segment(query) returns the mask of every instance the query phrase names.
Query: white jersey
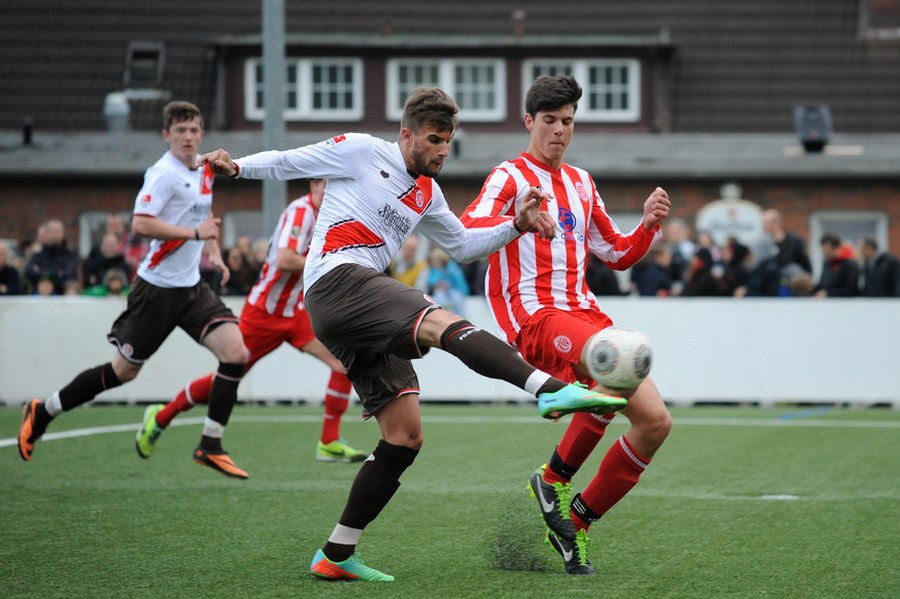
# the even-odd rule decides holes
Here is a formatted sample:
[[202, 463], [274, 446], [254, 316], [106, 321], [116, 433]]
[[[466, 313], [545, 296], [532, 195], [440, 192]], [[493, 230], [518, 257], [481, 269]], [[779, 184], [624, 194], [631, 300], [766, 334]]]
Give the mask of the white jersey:
[[307, 194], [292, 201], [282, 213], [270, 242], [265, 264], [262, 267], [259, 281], [254, 285], [247, 298], [247, 303], [264, 310], [270, 314], [290, 318], [294, 317], [298, 310], [303, 310], [302, 301], [303, 279], [302, 272], [283, 272], [276, 267], [277, 249], [290, 249], [303, 256], [307, 255], [318, 212], [310, 199], [311, 195]]
[[285, 151], [266, 151], [236, 160], [240, 177], [282, 179], [305, 178], [328, 178], [304, 273], [304, 282], [307, 292], [317, 280], [338, 265], [352, 263], [383, 272], [404, 241], [416, 229], [459, 262], [468, 262], [488, 255], [518, 236], [510, 216], [492, 228], [466, 229], [451, 211], [437, 183], [429, 177], [410, 175], [398, 145], [364, 134], [348, 133], [316, 144]]
[[[134, 214], [158, 218], [169, 224], [194, 229], [207, 219], [211, 209], [214, 174], [209, 166], [191, 170], [168, 151], [146, 171], [143, 185], [135, 201]], [[200, 279], [199, 267], [204, 241], [188, 240], [166, 240], [152, 239], [149, 250], [139, 267], [137, 275], [151, 284], [164, 288], [189, 287], [196, 285]]]

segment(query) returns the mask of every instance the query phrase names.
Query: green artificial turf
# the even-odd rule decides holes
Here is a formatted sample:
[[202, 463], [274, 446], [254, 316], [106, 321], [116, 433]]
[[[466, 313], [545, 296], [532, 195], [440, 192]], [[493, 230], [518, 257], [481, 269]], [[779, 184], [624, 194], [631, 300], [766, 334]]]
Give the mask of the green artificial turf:
[[[636, 489], [592, 528], [589, 556], [599, 575], [581, 578], [564, 574], [560, 558], [542, 543], [543, 528], [535, 503], [526, 490], [528, 474], [548, 458], [566, 425], [540, 421], [533, 406], [423, 406], [425, 446], [388, 508], [364, 533], [359, 549], [367, 563], [397, 577], [394, 583], [327, 582], [308, 575], [309, 560], [337, 522], [358, 464], [323, 464], [313, 459], [322, 411], [311, 407], [258, 407], [238, 405], [225, 437], [225, 448], [252, 477], [247, 481], [230, 480], [192, 462], [190, 455], [199, 437], [198, 409], [164, 433], [151, 460], [139, 460], [133, 448], [133, 429], [105, 433], [101, 427], [138, 424], [140, 407], [98, 406], [63, 414], [47, 432], [53, 434], [96, 426], [94, 434], [38, 442], [31, 462], [21, 462], [13, 442], [21, 411], [0, 408], [0, 597], [232, 598], [365, 598], [732, 597], [897, 597], [900, 591], [900, 412], [884, 409], [674, 408], [675, 429]], [[379, 435], [375, 422], [360, 423], [358, 405], [346, 415], [342, 433], [356, 448], [372, 449]], [[589, 481], [607, 447], [625, 430], [626, 419], [619, 417], [574, 481], [579, 490]]]

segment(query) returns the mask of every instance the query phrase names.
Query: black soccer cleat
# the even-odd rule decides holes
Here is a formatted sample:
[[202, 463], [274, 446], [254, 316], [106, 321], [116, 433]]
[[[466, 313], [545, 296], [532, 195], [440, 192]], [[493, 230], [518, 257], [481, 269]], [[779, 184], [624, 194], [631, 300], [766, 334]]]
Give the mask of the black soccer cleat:
[[590, 545], [590, 541], [584, 529], [579, 529], [576, 534], [574, 541], [569, 541], [557, 535], [551, 530], [547, 529], [545, 541], [563, 557], [566, 572], [575, 575], [594, 575], [595, 571], [587, 558], [587, 551]]
[[572, 487], [571, 483], [548, 483], [543, 480], [542, 476], [547, 466], [545, 463], [530, 476], [529, 483], [531, 494], [537, 499], [542, 516], [548, 527], [559, 536], [573, 542], [576, 537], [576, 531], [570, 515], [571, 491]]

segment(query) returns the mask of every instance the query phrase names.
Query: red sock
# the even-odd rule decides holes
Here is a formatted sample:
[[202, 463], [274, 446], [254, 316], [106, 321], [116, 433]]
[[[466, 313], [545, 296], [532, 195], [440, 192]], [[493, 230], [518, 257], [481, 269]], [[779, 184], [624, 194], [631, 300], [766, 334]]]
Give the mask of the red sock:
[[[640, 456], [631, 446], [623, 435], [612, 445], [602, 460], [596, 475], [580, 495], [589, 509], [599, 517], [603, 515], [628, 493], [638, 482], [641, 475], [649, 464], [650, 461]], [[585, 522], [573, 514], [573, 522], [577, 528], [588, 528], [590, 523]]]
[[326, 444], [338, 439], [340, 435], [341, 418], [348, 406], [351, 389], [351, 383], [347, 376], [336, 371], [333, 371], [326, 389], [323, 424], [320, 438], [321, 442]]
[[156, 422], [160, 427], [165, 428], [170, 424], [177, 414], [188, 410], [195, 405], [199, 403], [207, 403], [214, 378], [214, 372], [210, 374], [195, 380], [191, 382], [183, 389], [156, 415]]
[[[615, 414], [598, 415], [582, 412], [575, 412], [556, 450], [559, 456], [566, 465], [575, 469], [580, 468], [594, 449], [605, 433], [607, 426], [611, 421]], [[567, 483], [571, 480], [548, 467], [543, 477], [545, 481], [551, 484], [556, 482]]]

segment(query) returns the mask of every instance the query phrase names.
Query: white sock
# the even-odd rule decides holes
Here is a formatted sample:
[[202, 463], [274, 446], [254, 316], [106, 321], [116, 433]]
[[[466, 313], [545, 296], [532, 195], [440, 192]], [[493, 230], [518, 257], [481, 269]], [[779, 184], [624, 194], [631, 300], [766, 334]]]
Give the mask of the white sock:
[[62, 411], [61, 402], [58, 390], [49, 397], [43, 402], [44, 406], [48, 413], [51, 417], [55, 417]]
[[206, 416], [204, 423], [202, 434], [209, 437], [221, 439], [224, 433], [225, 427], [219, 423]]
[[551, 375], [542, 371], [536, 369], [527, 379], [524, 386], [525, 391], [533, 395], [537, 396], [538, 391], [551, 377]]
[[328, 541], [332, 543], [346, 545], [357, 545], [363, 531], [364, 530], [348, 527], [337, 523]]

